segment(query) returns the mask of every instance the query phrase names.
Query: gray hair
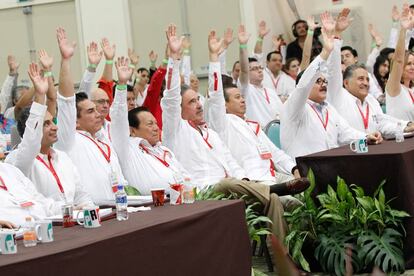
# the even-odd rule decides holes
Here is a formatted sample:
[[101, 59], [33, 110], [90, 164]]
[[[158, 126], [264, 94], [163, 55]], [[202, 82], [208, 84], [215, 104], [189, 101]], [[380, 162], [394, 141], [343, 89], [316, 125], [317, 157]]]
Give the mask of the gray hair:
[[360, 63], [356, 63], [356, 64], [351, 65], [346, 68], [343, 74], [343, 80], [345, 80], [350, 79], [353, 75], [354, 71], [358, 69], [362, 69], [367, 70], [366, 66], [364, 64]]

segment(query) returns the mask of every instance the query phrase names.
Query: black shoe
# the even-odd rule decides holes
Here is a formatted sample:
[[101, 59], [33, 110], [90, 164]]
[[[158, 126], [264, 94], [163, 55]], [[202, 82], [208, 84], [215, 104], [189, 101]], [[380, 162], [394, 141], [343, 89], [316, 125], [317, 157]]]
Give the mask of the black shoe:
[[271, 193], [275, 193], [279, 196], [290, 195], [292, 195], [300, 193], [304, 191], [310, 186], [310, 182], [307, 178], [303, 177], [303, 178], [294, 179], [290, 181], [270, 186], [270, 191]]

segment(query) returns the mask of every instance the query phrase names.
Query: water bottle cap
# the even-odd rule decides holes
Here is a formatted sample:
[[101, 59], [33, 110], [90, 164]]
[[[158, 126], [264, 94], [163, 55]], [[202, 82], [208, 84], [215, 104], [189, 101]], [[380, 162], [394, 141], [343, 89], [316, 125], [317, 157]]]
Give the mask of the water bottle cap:
[[124, 190], [124, 186], [122, 185], [118, 185], [117, 188], [119, 190]]

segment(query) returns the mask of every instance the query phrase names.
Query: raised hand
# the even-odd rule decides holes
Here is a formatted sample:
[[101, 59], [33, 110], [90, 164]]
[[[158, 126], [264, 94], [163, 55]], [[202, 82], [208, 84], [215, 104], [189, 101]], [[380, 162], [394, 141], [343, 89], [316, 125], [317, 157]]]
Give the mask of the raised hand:
[[413, 18], [410, 12], [410, 11], [409, 7], [407, 3], [404, 3], [402, 11], [400, 18], [400, 24], [402, 28], [407, 29], [408, 29], [412, 28], [413, 22], [412, 23]]
[[88, 60], [89, 64], [98, 66], [97, 65], [101, 62], [100, 61], [103, 55], [103, 52], [98, 50], [98, 45], [97, 43], [93, 41], [87, 46], [87, 50]]
[[172, 24], [171, 23], [166, 31], [166, 33], [167, 39], [170, 51], [170, 55], [175, 59], [179, 59], [180, 57], [181, 50], [182, 46], [182, 43], [184, 39], [184, 37], [178, 38], [176, 34], [176, 26]]
[[15, 56], [11, 55], [8, 55], [7, 60], [9, 69], [9, 73], [10, 75], [14, 75], [17, 74], [17, 70], [18, 70], [20, 64], [16, 62]]
[[48, 79], [40, 75], [40, 70], [37, 64], [33, 63], [32, 62], [29, 66], [28, 73], [31, 80], [35, 89], [35, 92], [41, 95], [45, 95], [47, 93], [48, 89]]
[[39, 60], [43, 70], [46, 71], [51, 71], [51, 69], [53, 65], [53, 57], [49, 56], [47, 52], [43, 49], [42, 49], [38, 51], [39, 56]]
[[242, 44], [247, 44], [248, 41], [251, 35], [252, 34], [247, 33], [247, 32], [244, 25], [242, 23], [239, 27], [238, 34], [239, 43]]
[[325, 31], [325, 33], [330, 34], [328, 35], [332, 34], [332, 33], [336, 27], [336, 25], [339, 23], [335, 22], [335, 21], [332, 16], [329, 12], [325, 12], [320, 15], [321, 22], [323, 27]]
[[224, 40], [223, 38], [219, 39], [216, 35], [216, 32], [213, 30], [209, 32], [208, 39], [208, 45], [210, 56], [210, 60], [213, 61], [217, 61], [218, 59], [218, 55], [223, 46], [223, 42]]
[[123, 57], [118, 57], [117, 61], [115, 62], [115, 66], [117, 71], [118, 77], [118, 84], [125, 85], [131, 77], [134, 71], [133, 68], [129, 67], [129, 62], [128, 58], [121, 56]]
[[267, 28], [266, 24], [267, 23], [263, 20], [259, 22], [258, 29], [258, 36], [263, 39], [270, 31], [271, 30]]
[[158, 55], [155, 51], [151, 50], [149, 54], [149, 57], [150, 63], [155, 65], [156, 61], [157, 61]]
[[398, 22], [400, 19], [400, 14], [396, 5], [394, 5], [392, 9], [392, 18], [393, 22]]
[[103, 38], [101, 42], [101, 47], [104, 54], [106, 60], [113, 60], [113, 59], [115, 55], [115, 53], [116, 47], [114, 43], [111, 47], [109, 40], [107, 38]]
[[280, 36], [274, 35], [273, 34], [272, 39], [273, 48], [278, 51], [280, 50], [280, 47], [284, 41], [282, 37]]
[[308, 16], [307, 21], [307, 23], [309, 30], [313, 30], [312, 31], [316, 29], [318, 26], [319, 28], [319, 23], [315, 22], [315, 20], [313, 16]]
[[185, 36], [182, 43], [182, 48], [185, 49], [190, 49], [191, 47], [191, 43], [190, 38], [189, 36]]
[[335, 32], [339, 35], [349, 27], [353, 20], [353, 18], [349, 18], [350, 9], [346, 8], [344, 8], [338, 15], [336, 21]]
[[233, 29], [231, 28], [227, 28], [224, 33], [223, 40], [223, 48], [226, 49], [227, 49], [229, 45], [233, 42], [234, 39], [233, 34]]
[[380, 47], [381, 46], [383, 42], [382, 38], [379, 34], [374, 28], [372, 24], [369, 24], [368, 26], [368, 30], [372, 37], [374, 39], [377, 46], [378, 47]]
[[128, 48], [128, 56], [130, 60], [131, 64], [134, 64], [132, 65], [137, 66], [139, 62], [139, 57], [135, 52], [133, 49]]
[[76, 46], [76, 42], [73, 41], [73, 42], [68, 41], [65, 30], [62, 27], [58, 27], [56, 31], [58, 43], [62, 58], [64, 59], [68, 59], [72, 57], [74, 53]]
[[325, 27], [322, 27], [323, 46], [323, 49], [321, 53], [321, 57], [326, 60], [328, 59], [329, 55], [333, 49], [334, 45], [334, 40], [332, 31], [330, 32], [325, 29]]

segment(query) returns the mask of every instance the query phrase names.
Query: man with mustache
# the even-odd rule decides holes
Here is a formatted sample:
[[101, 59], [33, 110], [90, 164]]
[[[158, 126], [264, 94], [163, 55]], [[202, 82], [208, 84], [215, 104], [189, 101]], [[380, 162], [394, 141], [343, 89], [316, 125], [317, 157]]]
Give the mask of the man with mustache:
[[[320, 55], [314, 59], [305, 71], [298, 76], [297, 85], [295, 89], [285, 104], [285, 108], [281, 118], [281, 139], [282, 147], [290, 156], [294, 157], [301, 156], [337, 147], [341, 145], [348, 144], [353, 140], [367, 138], [369, 143], [378, 143], [382, 141], [380, 133], [369, 134], [353, 129], [340, 115], [333, 106], [326, 102], [327, 92], [327, 81], [321, 71], [326, 66], [326, 62], [334, 46], [333, 32], [336, 25], [330, 14], [326, 13], [321, 15], [321, 19], [323, 26], [323, 33], [324, 46]], [[344, 28], [340, 24], [337, 28]]]
[[[93, 204], [90, 197], [81, 186], [80, 177], [77, 169], [67, 154], [64, 152], [52, 147], [54, 144], [59, 145], [60, 139], [65, 140], [54, 123], [52, 115], [47, 111], [46, 100], [46, 93], [49, 87], [47, 78], [41, 76], [39, 68], [36, 64], [29, 65], [29, 75], [34, 85], [35, 94], [34, 101], [30, 109], [30, 115], [27, 116], [28, 108], [22, 112], [18, 123], [18, 127], [22, 140], [17, 149], [11, 152], [7, 157], [6, 162], [13, 164], [23, 172], [33, 183], [38, 191], [46, 197], [52, 199], [56, 202], [61, 204], [72, 203], [79, 207], [81, 206]], [[67, 89], [66, 82], [67, 78], [60, 78], [59, 91], [57, 101], [59, 112], [57, 118], [60, 123], [62, 116], [70, 116], [70, 102], [74, 100], [74, 89]], [[58, 29], [57, 32], [58, 41], [62, 57], [61, 74], [67, 74], [69, 70], [69, 64], [73, 53], [71, 48], [68, 43], [63, 29]]]

